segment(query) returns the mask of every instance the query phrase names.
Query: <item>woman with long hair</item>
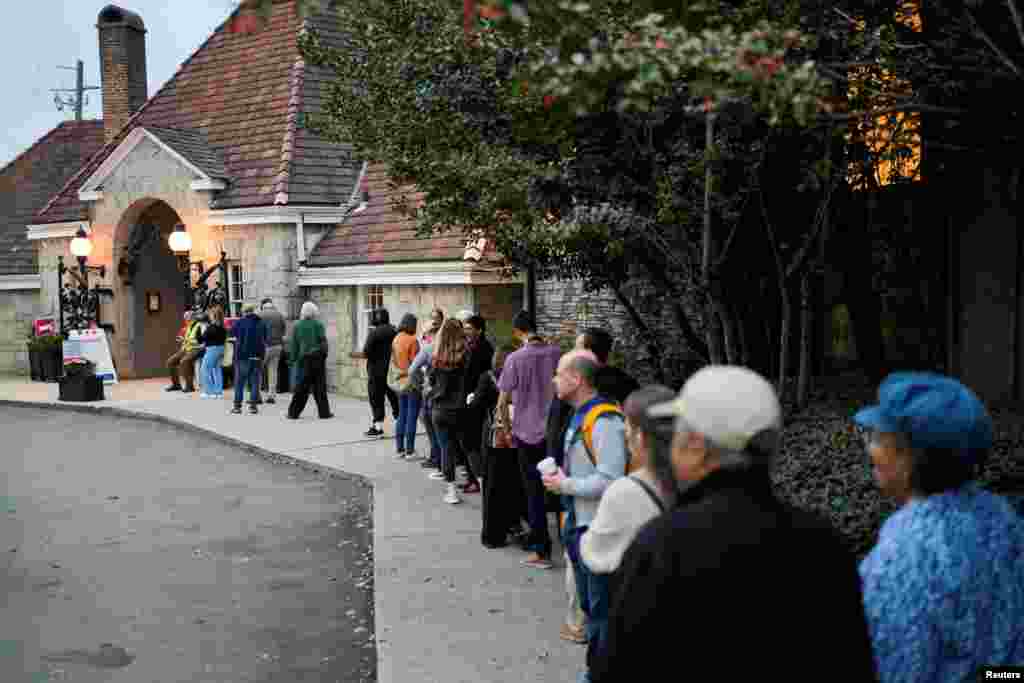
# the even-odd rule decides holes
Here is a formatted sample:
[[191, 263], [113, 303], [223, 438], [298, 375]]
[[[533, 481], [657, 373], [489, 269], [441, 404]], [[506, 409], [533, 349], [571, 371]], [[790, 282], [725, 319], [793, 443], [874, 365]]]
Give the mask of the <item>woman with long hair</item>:
[[223, 398], [223, 376], [222, 361], [224, 356], [227, 333], [224, 326], [224, 316], [223, 309], [218, 306], [209, 308], [209, 325], [200, 333], [199, 340], [206, 347], [200, 370], [201, 398]]
[[455, 483], [455, 452], [452, 441], [458, 436], [459, 417], [464, 412], [466, 391], [464, 385], [466, 356], [465, 337], [462, 326], [457, 320], [449, 319], [444, 322], [434, 344], [430, 374], [430, 398], [433, 404], [433, 420], [441, 452], [442, 471], [447, 487], [444, 503], [455, 504], [462, 502]]

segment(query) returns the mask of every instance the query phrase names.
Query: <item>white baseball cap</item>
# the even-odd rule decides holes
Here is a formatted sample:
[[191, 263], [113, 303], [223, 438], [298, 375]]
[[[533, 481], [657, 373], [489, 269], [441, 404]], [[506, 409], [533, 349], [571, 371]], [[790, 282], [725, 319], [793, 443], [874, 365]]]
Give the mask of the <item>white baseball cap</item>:
[[764, 431], [782, 429], [781, 407], [774, 389], [766, 379], [750, 369], [738, 366], [713, 365], [704, 367], [690, 377], [676, 399], [650, 407], [647, 412], [651, 417], [675, 417], [685, 423], [687, 429], [701, 434], [720, 447], [738, 451], [744, 450], [755, 436]]

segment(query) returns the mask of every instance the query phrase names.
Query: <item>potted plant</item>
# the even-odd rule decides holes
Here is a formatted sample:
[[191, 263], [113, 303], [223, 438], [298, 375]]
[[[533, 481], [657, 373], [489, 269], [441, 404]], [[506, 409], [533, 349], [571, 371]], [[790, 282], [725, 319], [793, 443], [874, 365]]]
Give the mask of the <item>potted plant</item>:
[[30, 344], [30, 351], [34, 349], [38, 355], [40, 381], [57, 381], [61, 375], [62, 371], [63, 339], [62, 335], [45, 335], [34, 338]]
[[43, 381], [43, 375], [40, 349], [36, 337], [31, 333], [26, 342], [28, 352], [30, 371], [30, 377], [32, 381]]
[[103, 380], [95, 375], [95, 364], [87, 359], [79, 357], [69, 357], [63, 361], [64, 374], [59, 381], [59, 399], [67, 401], [95, 401], [104, 399]]

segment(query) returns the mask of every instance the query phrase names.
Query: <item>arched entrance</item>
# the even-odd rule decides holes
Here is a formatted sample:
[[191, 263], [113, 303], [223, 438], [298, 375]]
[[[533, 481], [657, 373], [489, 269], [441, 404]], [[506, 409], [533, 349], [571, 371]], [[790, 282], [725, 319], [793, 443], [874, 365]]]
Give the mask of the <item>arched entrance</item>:
[[187, 301], [186, 275], [178, 270], [176, 258], [168, 246], [168, 238], [175, 225], [181, 221], [176, 211], [164, 201], [155, 200], [129, 209], [123, 218], [117, 268], [122, 287], [122, 325], [126, 332], [126, 376], [140, 378], [161, 376], [167, 373], [166, 360], [179, 348], [175, 338], [182, 323]]

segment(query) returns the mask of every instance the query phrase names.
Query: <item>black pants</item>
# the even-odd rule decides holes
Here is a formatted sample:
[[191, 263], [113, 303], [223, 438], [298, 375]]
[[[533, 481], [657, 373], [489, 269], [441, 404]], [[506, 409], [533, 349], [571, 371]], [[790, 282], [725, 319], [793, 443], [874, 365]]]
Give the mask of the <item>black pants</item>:
[[470, 475], [471, 481], [486, 476], [481, 438], [483, 426], [484, 415], [480, 410], [466, 409], [460, 420], [460, 443]]
[[373, 421], [379, 423], [384, 421], [385, 417], [385, 413], [384, 400], [386, 396], [392, 410], [392, 414], [396, 420], [399, 412], [399, 403], [397, 394], [387, 385], [387, 375], [370, 374], [368, 378], [368, 392], [370, 404], [372, 412]]
[[514, 449], [499, 449], [485, 448], [483, 456], [484, 468], [484, 483], [483, 490], [481, 543], [490, 546], [502, 546], [506, 544], [509, 529], [518, 526], [521, 520], [528, 520], [527, 509], [518, 462], [518, 452]]
[[288, 409], [288, 415], [295, 418], [301, 416], [311, 391], [315, 399], [320, 417], [325, 418], [331, 414], [326, 391], [325, 356], [319, 353], [306, 355], [302, 360], [302, 379], [295, 391]]
[[536, 465], [546, 457], [546, 447], [543, 442], [535, 445], [521, 444], [518, 449], [518, 462], [527, 504], [528, 518], [530, 530], [525, 549], [537, 553], [546, 558], [551, 557], [552, 543], [548, 526], [546, 492]]

